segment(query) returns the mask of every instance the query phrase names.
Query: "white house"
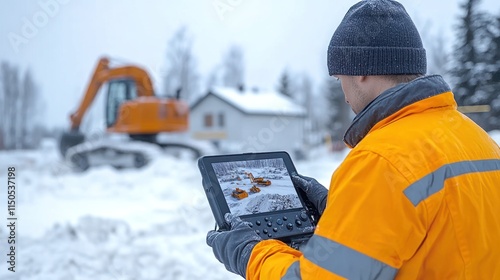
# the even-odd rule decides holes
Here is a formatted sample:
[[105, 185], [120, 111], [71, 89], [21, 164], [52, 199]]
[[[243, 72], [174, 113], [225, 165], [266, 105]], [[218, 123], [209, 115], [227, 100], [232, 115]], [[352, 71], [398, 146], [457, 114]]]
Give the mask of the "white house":
[[304, 136], [304, 125], [306, 112], [304, 108], [282, 94], [271, 91], [242, 91], [230, 88], [214, 88], [198, 100], [191, 106], [190, 121], [190, 132], [195, 139], [210, 140], [216, 144], [222, 152], [235, 153], [284, 150], [296, 157], [302, 151]]

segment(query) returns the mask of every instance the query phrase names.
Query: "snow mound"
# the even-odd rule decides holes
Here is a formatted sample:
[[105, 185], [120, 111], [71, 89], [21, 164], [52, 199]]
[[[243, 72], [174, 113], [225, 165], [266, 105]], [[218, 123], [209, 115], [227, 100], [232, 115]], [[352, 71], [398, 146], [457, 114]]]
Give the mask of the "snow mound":
[[282, 195], [278, 194], [266, 194], [251, 199], [246, 206], [246, 211], [252, 213], [260, 213], [276, 211], [287, 209], [299, 208], [302, 207], [300, 202], [301, 201], [297, 199], [297, 195], [293, 194]]
[[[205, 246], [204, 241], [205, 233], [200, 233], [194, 238], [185, 238], [184, 234], [172, 234], [170, 227], [166, 225], [155, 227], [146, 231], [132, 231], [125, 221], [86, 216], [82, 218], [74, 225], [57, 225], [47, 232], [42, 239], [32, 240], [25, 242], [17, 253], [20, 257], [16, 266], [20, 268], [16, 273], [17, 279], [52, 279], [56, 280], [79, 279], [107, 280], [112, 279], [128, 280], [137, 279], [157, 280], [170, 279], [237, 279], [238, 277], [224, 271], [223, 266], [214, 267], [216, 262], [211, 254], [200, 254], [199, 246]], [[2, 272], [0, 274], [1, 279], [12, 279], [9, 274]], [[198, 252], [193, 255], [187, 252]]]

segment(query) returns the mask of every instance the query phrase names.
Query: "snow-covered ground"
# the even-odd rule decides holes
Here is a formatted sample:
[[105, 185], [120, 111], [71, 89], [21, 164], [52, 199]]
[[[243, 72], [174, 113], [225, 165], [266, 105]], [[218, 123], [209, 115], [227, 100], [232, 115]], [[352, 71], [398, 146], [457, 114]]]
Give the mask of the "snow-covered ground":
[[[167, 155], [158, 157], [147, 167], [137, 170], [126, 169], [118, 170], [108, 167], [93, 168], [83, 173], [72, 172], [60, 159], [54, 143], [48, 140], [40, 150], [0, 152], [0, 179], [6, 180], [5, 174], [8, 166], [16, 166], [17, 215], [16, 274], [7, 270], [7, 256], [6, 197], [5, 187], [0, 193], [0, 210], [4, 225], [0, 227], [0, 279], [100, 280], [163, 279], [242, 279], [226, 271], [223, 265], [218, 262], [205, 242], [206, 232], [214, 227], [214, 220], [201, 185], [201, 178], [195, 160], [179, 159]], [[312, 154], [313, 160], [294, 163], [299, 173], [317, 178], [321, 183], [328, 185], [332, 172], [346, 154], [332, 154], [323, 149], [319, 149]]]
[[[126, 280], [139, 279], [143, 280], [168, 279], [242, 279], [226, 271], [223, 265], [218, 262], [205, 242], [206, 232], [214, 227], [214, 220], [201, 185], [201, 178], [195, 161], [167, 156], [160, 156], [145, 168], [138, 170], [117, 170], [107, 167], [94, 168], [84, 173], [74, 173], [61, 161], [53, 141], [47, 141], [41, 149], [34, 151], [0, 152], [0, 184], [4, 184], [0, 196], [0, 216], [3, 220], [0, 230], [0, 279], [25, 280]], [[17, 214], [16, 274], [7, 270], [7, 241], [6, 171], [8, 166], [16, 166]], [[309, 160], [295, 163], [298, 173], [316, 178], [321, 183], [328, 187], [331, 174], [348, 152], [333, 154], [321, 148], [312, 152]], [[493, 138], [500, 144], [500, 131], [491, 132]]]

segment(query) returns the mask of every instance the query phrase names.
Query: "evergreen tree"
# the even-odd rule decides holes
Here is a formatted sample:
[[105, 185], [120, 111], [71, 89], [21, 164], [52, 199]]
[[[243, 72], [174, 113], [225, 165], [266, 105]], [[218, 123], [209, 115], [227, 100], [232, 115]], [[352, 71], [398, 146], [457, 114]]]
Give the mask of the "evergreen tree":
[[478, 5], [481, 0], [466, 0], [461, 6], [463, 11], [457, 31], [457, 42], [455, 46], [454, 55], [455, 59], [453, 69], [451, 72], [454, 77], [454, 91], [455, 97], [459, 106], [468, 105], [491, 105], [491, 111], [486, 113], [472, 113], [468, 115], [486, 130], [500, 129], [500, 100], [498, 96], [500, 92], [500, 65], [499, 58], [500, 40], [500, 34], [499, 19], [495, 19], [487, 13], [478, 10]]
[[475, 23], [478, 17], [477, 7], [480, 1], [481, 0], [466, 0], [461, 6], [464, 12], [464, 14], [459, 18], [460, 22], [457, 28], [457, 42], [455, 46], [454, 56], [455, 58], [455, 66], [453, 67], [452, 74], [455, 78], [454, 82], [455, 86], [454, 92], [458, 105], [472, 105], [472, 97], [475, 93], [478, 85], [473, 76], [474, 67], [477, 63], [477, 52], [475, 44], [477, 26]]
[[485, 82], [485, 91], [487, 94], [487, 98], [486, 102], [491, 106], [491, 110], [487, 116], [488, 122], [487, 130], [491, 130], [500, 129], [500, 15], [491, 20], [491, 24], [488, 25], [488, 36], [487, 43], [488, 52], [487, 61], [485, 69]]
[[293, 99], [294, 97], [294, 92], [293, 87], [291, 83], [290, 75], [289, 75], [288, 71], [284, 70], [281, 75], [279, 79], [279, 84], [277, 89], [278, 91], [279, 92]]

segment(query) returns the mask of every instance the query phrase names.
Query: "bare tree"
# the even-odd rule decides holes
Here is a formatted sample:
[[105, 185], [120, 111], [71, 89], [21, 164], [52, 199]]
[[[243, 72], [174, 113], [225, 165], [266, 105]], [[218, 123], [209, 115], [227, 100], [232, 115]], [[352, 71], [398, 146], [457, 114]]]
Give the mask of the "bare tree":
[[350, 107], [345, 103], [345, 99], [340, 82], [330, 77], [324, 83], [323, 93], [326, 99], [328, 105], [328, 109], [327, 113], [328, 119], [326, 125], [326, 127], [331, 136], [333, 141], [342, 141], [345, 132], [349, 126], [351, 121]]
[[36, 131], [38, 128], [36, 121], [34, 123], [35, 117], [39, 116], [39, 106], [38, 106], [41, 101], [39, 97], [37, 87], [34, 81], [30, 70], [28, 69], [25, 73], [22, 84], [22, 93], [20, 101], [20, 108], [19, 112], [20, 116], [20, 133], [21, 137], [20, 141], [24, 148], [31, 148], [35, 147], [40, 140], [37, 135]]
[[223, 74], [222, 81], [224, 86], [236, 88], [243, 87], [244, 85], [244, 63], [243, 50], [239, 47], [234, 45], [229, 48], [227, 53], [223, 59], [222, 70], [223, 68]]
[[5, 149], [4, 136], [4, 120], [6, 119], [5, 106], [5, 96], [3, 84], [3, 80], [4, 74], [2, 68], [4, 67], [0, 68], [0, 150], [1, 150]]
[[40, 131], [40, 125], [38, 121], [38, 115], [37, 105], [40, 100], [35, 83], [29, 70], [25, 74], [21, 85], [19, 77], [19, 72], [17, 67], [9, 65], [6, 61], [1, 64], [1, 83], [0, 100], [2, 101], [0, 107], [0, 149], [9, 149], [32, 148], [37, 146], [40, 139], [36, 137], [36, 131]]
[[306, 74], [302, 74], [302, 77], [301, 77], [299, 86], [297, 88], [297, 92], [296, 97], [297, 101], [305, 107], [307, 114], [308, 119], [310, 119], [312, 115], [312, 111], [313, 101], [312, 103], [313, 95], [313, 85], [310, 77]]
[[439, 31], [438, 35], [432, 36], [429, 40], [429, 45], [428, 74], [436, 74], [445, 75], [447, 74], [448, 66], [449, 59], [450, 57], [446, 50], [446, 46], [445, 39], [441, 34], [443, 33]]
[[306, 119], [304, 128], [305, 130], [304, 136], [304, 140], [305, 144], [309, 145], [313, 144], [314, 140], [314, 131], [316, 127], [316, 121], [313, 114], [314, 99], [313, 92], [313, 84], [310, 77], [305, 73], [301, 75], [299, 86], [298, 84], [297, 89], [295, 96], [296, 101], [304, 107], [306, 111]]
[[187, 101], [194, 97], [198, 92], [198, 83], [199, 77], [196, 70], [195, 60], [192, 53], [192, 48], [193, 40], [186, 27], [181, 27], [168, 42], [167, 53], [167, 69], [164, 78], [164, 93], [168, 96], [176, 96]]
[[3, 116], [2, 120], [3, 124], [3, 130], [2, 134], [4, 139], [3, 141], [5, 149], [12, 149], [16, 148], [16, 125], [18, 121], [18, 117], [17, 113], [18, 107], [19, 85], [18, 69], [14, 66], [10, 66], [7, 62], [3, 62], [1, 67], [2, 75], [2, 83], [4, 98], [3, 96], [4, 103], [3, 110]]
[[216, 66], [218, 67], [214, 67], [214, 68], [209, 75], [207, 80], [206, 83], [207, 88], [210, 89], [214, 87], [215, 86], [220, 86], [221, 84], [220, 74], [221, 70], [220, 66]]

